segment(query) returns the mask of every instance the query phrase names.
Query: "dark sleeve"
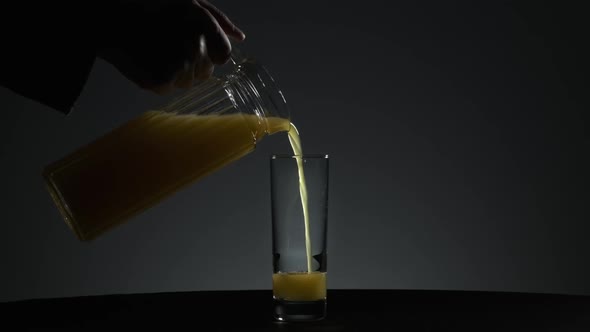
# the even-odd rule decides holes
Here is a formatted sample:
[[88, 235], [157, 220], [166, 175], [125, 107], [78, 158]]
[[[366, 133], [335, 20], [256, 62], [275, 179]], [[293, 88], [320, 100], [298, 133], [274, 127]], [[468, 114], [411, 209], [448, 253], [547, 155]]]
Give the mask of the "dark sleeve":
[[16, 0], [2, 5], [2, 10], [0, 27], [2, 32], [0, 59], [0, 85], [18, 94], [48, 106], [65, 114], [69, 113], [80, 95], [89, 76], [96, 57], [95, 53], [93, 20], [88, 17], [87, 9], [75, 3], [84, 3], [90, 6], [86, 1], [27, 1]]

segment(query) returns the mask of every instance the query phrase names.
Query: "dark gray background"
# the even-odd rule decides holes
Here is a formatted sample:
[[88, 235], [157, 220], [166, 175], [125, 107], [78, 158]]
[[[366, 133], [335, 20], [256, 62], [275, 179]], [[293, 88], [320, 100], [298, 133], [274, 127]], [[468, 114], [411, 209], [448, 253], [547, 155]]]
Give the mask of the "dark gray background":
[[[440, 1], [401, 3], [386, 1], [215, 1], [248, 35], [241, 48], [267, 65], [283, 89], [308, 153], [328, 153], [331, 158], [329, 217], [329, 287], [488, 290], [590, 294], [590, 244], [588, 240], [588, 135], [585, 57], [580, 48], [588, 41], [580, 23], [581, 9], [530, 2], [479, 4]], [[3, 118], [0, 124], [1, 171], [0, 300], [119, 293], [231, 289], [269, 289], [271, 280], [269, 174], [269, 153], [290, 151], [285, 135], [264, 139], [257, 150], [91, 243], [80, 243], [62, 220], [44, 188], [41, 167], [146, 110], [163, 104], [169, 99], [141, 91], [105, 63], [98, 60], [75, 111], [68, 117], [5, 90], [0, 90]]]

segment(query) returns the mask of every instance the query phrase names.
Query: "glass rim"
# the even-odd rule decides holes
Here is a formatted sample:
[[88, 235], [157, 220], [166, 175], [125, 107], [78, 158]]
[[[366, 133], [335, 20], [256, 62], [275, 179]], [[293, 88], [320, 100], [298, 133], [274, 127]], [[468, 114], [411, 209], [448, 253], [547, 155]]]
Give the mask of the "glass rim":
[[329, 159], [329, 155], [327, 154], [320, 154], [316, 153], [297, 155], [293, 154], [281, 153], [273, 153], [275, 154], [271, 154], [270, 158], [273, 160], [276, 159], [290, 159], [298, 157], [302, 157], [304, 159]]

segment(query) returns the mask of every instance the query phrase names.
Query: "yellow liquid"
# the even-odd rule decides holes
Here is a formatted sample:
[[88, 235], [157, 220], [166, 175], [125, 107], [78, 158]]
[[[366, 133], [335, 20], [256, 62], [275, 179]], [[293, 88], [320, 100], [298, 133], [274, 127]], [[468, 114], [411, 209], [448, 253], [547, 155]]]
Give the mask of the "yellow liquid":
[[276, 298], [289, 301], [311, 301], [326, 299], [326, 272], [301, 272], [297, 273], [293, 273], [277, 273], [273, 274], [273, 296]]
[[[212, 172], [242, 157], [254, 149], [256, 140], [262, 139], [263, 132], [254, 138], [251, 127], [257, 128], [260, 119], [254, 115], [237, 114], [223, 115], [211, 115], [177, 114], [158, 111], [149, 111], [123, 125], [97, 140], [47, 167], [43, 172], [51, 194], [67, 223], [81, 240], [89, 240], [153, 205], [168, 195]], [[268, 134], [290, 130], [290, 122], [282, 118], [266, 118]]]
[[306, 248], [307, 268], [309, 273], [312, 272], [311, 264], [312, 266], [311, 241], [308, 207], [307, 198], [307, 190], [303, 166], [303, 161], [302, 157], [303, 153], [302, 147], [298, 131], [294, 125], [290, 123], [290, 129], [288, 133], [289, 140], [293, 151], [293, 155], [295, 156], [298, 168], [300, 196], [301, 197], [304, 220], [305, 242]]

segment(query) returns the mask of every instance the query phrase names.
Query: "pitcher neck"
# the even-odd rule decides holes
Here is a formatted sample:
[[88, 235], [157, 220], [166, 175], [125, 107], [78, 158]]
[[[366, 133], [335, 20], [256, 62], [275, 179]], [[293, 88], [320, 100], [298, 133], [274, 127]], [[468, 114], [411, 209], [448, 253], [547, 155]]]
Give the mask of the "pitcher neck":
[[271, 133], [269, 122], [273, 118], [279, 118], [290, 121], [290, 113], [284, 95], [266, 68], [252, 60], [248, 60], [235, 65], [235, 71], [227, 76], [225, 89], [237, 111], [247, 115], [254, 115], [257, 119], [257, 128], [253, 128], [256, 138]]

